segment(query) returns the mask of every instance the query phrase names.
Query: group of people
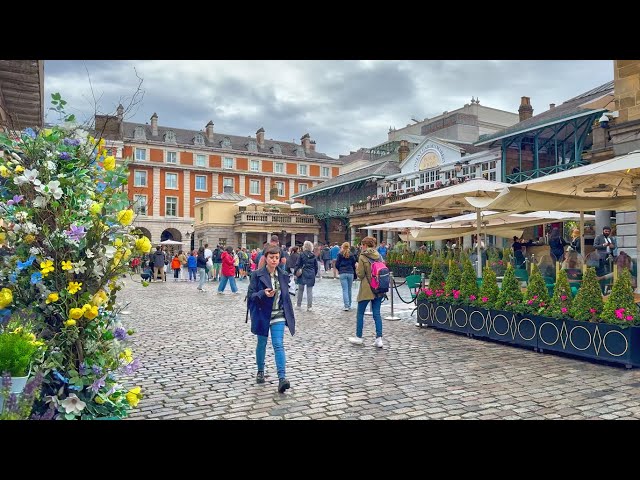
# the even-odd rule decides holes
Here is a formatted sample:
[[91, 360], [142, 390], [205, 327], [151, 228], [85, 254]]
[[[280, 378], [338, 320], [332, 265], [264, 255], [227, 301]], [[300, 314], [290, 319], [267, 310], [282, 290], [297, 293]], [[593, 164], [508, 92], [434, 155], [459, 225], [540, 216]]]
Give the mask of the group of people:
[[[265, 383], [265, 361], [267, 340], [270, 334], [274, 354], [278, 378], [278, 392], [283, 393], [290, 388], [290, 382], [286, 377], [286, 356], [283, 341], [286, 326], [291, 335], [295, 335], [295, 314], [290, 292], [292, 275], [298, 287], [296, 307], [301, 308], [304, 289], [307, 293], [307, 311], [311, 310], [313, 288], [319, 271], [319, 257], [310, 241], [304, 241], [300, 255], [294, 246], [289, 253], [278, 244], [278, 237], [273, 235], [270, 242], [260, 253], [257, 269], [252, 272], [247, 293], [247, 305], [251, 320], [251, 332], [257, 336], [256, 355], [256, 383], [261, 384]], [[380, 310], [383, 296], [374, 293], [369, 283], [372, 276], [372, 263], [382, 257], [376, 249], [376, 240], [372, 237], [365, 237], [361, 242], [360, 251], [351, 247], [348, 242], [343, 243], [336, 256], [335, 267], [338, 271], [342, 285], [345, 310], [351, 309], [351, 293], [354, 275], [361, 281], [357, 299], [358, 305], [356, 317], [356, 336], [348, 339], [353, 345], [363, 345], [364, 313], [367, 306], [370, 302], [376, 331], [375, 347], [383, 349], [382, 332], [382, 321]], [[293, 255], [297, 255], [297, 260], [291, 260]]]

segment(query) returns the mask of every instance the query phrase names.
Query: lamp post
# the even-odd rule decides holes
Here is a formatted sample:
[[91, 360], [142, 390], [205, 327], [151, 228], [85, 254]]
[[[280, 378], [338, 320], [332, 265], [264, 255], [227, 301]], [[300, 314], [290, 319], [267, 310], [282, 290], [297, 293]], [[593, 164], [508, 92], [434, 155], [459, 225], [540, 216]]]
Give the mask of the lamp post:
[[191, 229], [187, 230], [186, 235], [187, 239], [190, 239], [190, 252], [192, 252], [195, 248], [195, 233], [193, 229], [193, 224], [191, 224]]

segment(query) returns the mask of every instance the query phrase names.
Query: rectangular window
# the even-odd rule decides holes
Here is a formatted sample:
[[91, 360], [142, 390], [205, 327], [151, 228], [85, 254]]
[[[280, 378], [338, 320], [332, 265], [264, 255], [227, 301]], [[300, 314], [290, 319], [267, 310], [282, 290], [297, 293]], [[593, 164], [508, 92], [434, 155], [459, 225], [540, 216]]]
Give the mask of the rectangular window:
[[177, 164], [177, 152], [173, 151], [167, 151], [166, 154], [166, 163]]
[[304, 183], [300, 183], [298, 189], [299, 192], [303, 192], [307, 190], [308, 189], [308, 185]]
[[204, 175], [196, 175], [195, 178], [195, 190], [198, 191], [206, 191], [207, 189], [206, 178], [208, 178]]
[[135, 170], [134, 173], [134, 187], [146, 187], [147, 185], [147, 171], [143, 170]]
[[257, 160], [251, 160], [250, 163], [250, 171], [255, 172], [259, 172], [260, 170], [260, 162]]
[[280, 162], [276, 163], [275, 164], [275, 168], [274, 173], [278, 173], [283, 174], [284, 172], [284, 163], [278, 163]]
[[165, 188], [170, 189], [177, 189], [178, 187], [178, 174], [176, 173], [171, 173], [167, 172], [165, 178]]
[[329, 177], [330, 175], [330, 171], [329, 167], [322, 167], [322, 177]]
[[250, 194], [255, 195], [259, 195], [260, 193], [260, 180], [250, 180]]
[[147, 195], [140, 195], [136, 194], [133, 198], [134, 202], [133, 208], [135, 213], [138, 215], [147, 216]]
[[206, 155], [198, 154], [197, 153], [196, 158], [195, 166], [200, 167], [205, 167], [206, 165]]
[[299, 164], [298, 167], [298, 174], [301, 176], [307, 176], [307, 165], [305, 164]]
[[225, 189], [225, 187], [231, 187], [231, 191], [234, 192], [235, 190], [234, 183], [234, 179], [232, 178], [223, 178], [223, 192]]
[[174, 217], [177, 216], [177, 197], [171, 197], [167, 196], [166, 198], [165, 196], [165, 216], [170, 216]]
[[226, 169], [233, 169], [234, 167], [234, 163], [233, 158], [229, 157], [224, 157], [223, 160], [223, 168]]
[[144, 161], [146, 160], [146, 149], [142, 148], [136, 148], [135, 151], [135, 160]]
[[279, 197], [284, 197], [285, 195], [285, 186], [284, 182], [275, 182], [275, 186], [277, 187]]

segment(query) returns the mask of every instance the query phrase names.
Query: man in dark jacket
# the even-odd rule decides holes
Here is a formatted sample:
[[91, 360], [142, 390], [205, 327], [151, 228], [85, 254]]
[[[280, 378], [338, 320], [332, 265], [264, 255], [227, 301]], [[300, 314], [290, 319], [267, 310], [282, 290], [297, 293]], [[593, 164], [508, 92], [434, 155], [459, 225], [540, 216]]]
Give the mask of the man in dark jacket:
[[160, 275], [161, 280], [165, 281], [166, 279], [164, 269], [165, 264], [166, 260], [165, 254], [162, 250], [161, 246], [157, 246], [157, 249], [153, 256], [154, 270], [155, 270], [154, 279], [159, 275]]
[[300, 255], [299, 259], [295, 268], [295, 273], [301, 272], [301, 275], [297, 276], [297, 282], [300, 286], [297, 293], [297, 307], [301, 308], [304, 291], [306, 285], [307, 295], [307, 311], [311, 311], [312, 307], [313, 293], [312, 293], [315, 282], [316, 275], [318, 271], [318, 264], [315, 256], [313, 253], [313, 244], [309, 241], [305, 241], [303, 245], [303, 251]]
[[617, 246], [615, 238], [611, 237], [611, 228], [608, 226], [604, 226], [602, 234], [595, 237], [593, 245], [599, 256], [600, 262], [600, 266], [598, 270], [598, 275], [603, 275], [611, 271], [608, 259], [614, 259], [613, 253]]

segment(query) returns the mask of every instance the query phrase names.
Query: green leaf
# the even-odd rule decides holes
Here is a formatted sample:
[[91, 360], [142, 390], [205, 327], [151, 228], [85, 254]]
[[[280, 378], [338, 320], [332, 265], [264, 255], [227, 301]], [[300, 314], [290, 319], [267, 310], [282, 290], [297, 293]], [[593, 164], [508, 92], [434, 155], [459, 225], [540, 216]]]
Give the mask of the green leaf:
[[58, 92], [51, 94], [52, 99], [56, 100], [60, 100], [61, 98], [61, 94]]
[[75, 418], [75, 414], [71, 413], [66, 413], [64, 416], [65, 419], [68, 420], [74, 420]]
[[66, 123], [67, 122], [74, 122], [75, 120], [75, 115], [73, 114], [69, 115], [65, 118]]

